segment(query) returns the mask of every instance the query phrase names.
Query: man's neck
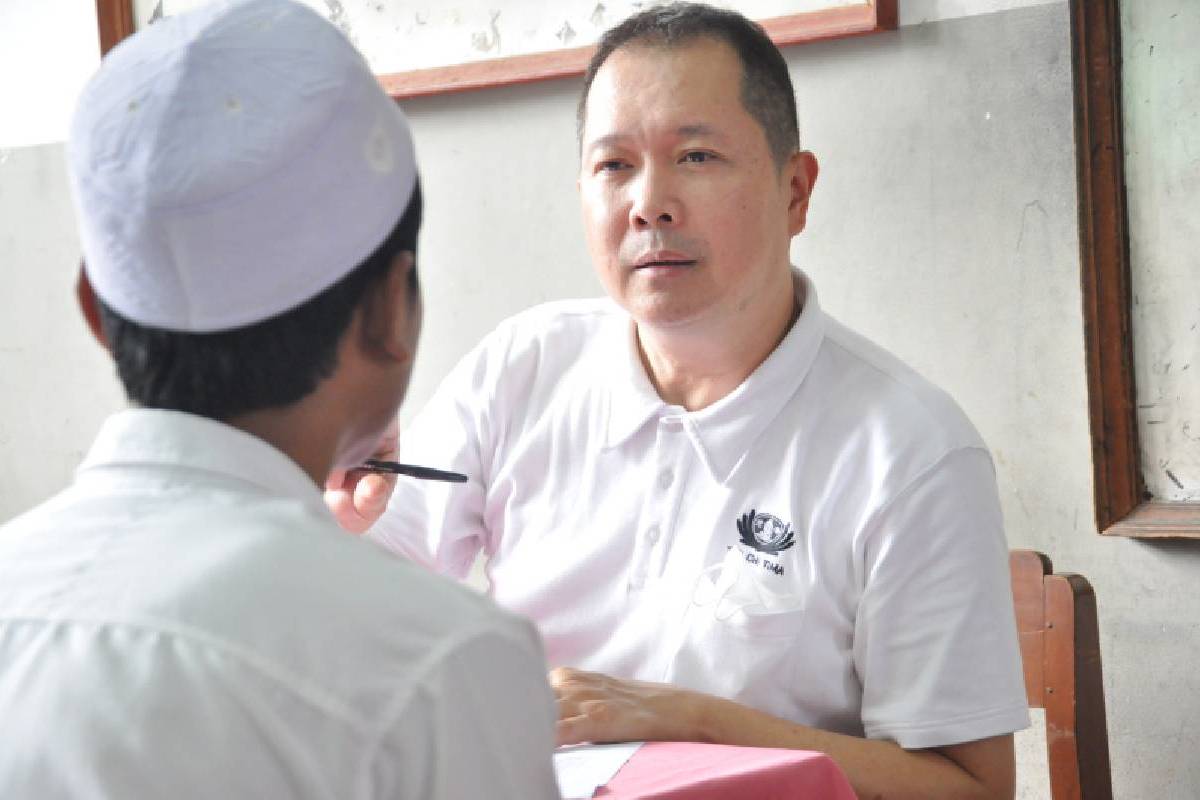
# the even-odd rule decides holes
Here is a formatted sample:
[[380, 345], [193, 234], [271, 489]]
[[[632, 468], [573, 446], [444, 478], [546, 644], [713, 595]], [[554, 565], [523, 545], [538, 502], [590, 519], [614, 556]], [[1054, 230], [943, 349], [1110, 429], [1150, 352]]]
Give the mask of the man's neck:
[[725, 326], [723, 330], [684, 328], [663, 331], [639, 325], [637, 331], [639, 354], [649, 379], [664, 402], [694, 411], [708, 407], [734, 391], [780, 344], [800, 314], [804, 303], [803, 286], [796, 278], [793, 291], [783, 295], [766, 316], [753, 316], [757, 324], [745, 325], [744, 319]]
[[317, 486], [322, 487], [334, 461], [335, 439], [325, 429], [319, 416], [311, 413], [307, 403], [303, 400], [293, 406], [281, 409], [277, 408], [247, 413], [227, 420], [227, 424], [261, 439], [287, 455], [310, 477]]

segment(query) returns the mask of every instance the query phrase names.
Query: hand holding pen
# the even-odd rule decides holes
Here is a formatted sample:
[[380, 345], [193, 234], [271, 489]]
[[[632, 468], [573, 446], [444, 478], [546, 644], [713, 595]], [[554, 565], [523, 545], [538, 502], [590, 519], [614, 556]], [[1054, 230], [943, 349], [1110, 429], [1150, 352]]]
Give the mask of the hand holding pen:
[[460, 473], [384, 460], [374, 459], [368, 459], [359, 469], [367, 470], [372, 472], [402, 475], [425, 480], [432, 480], [459, 483], [467, 482], [468, 477]]
[[[361, 534], [371, 527], [382, 514], [395, 487], [397, 479], [396, 475], [362, 469], [334, 469], [325, 481], [325, 501], [340, 526], [351, 533]], [[372, 458], [384, 460], [394, 460], [398, 454], [399, 442], [399, 424], [394, 421], [386, 430]]]
[[382, 514], [395, 487], [398, 474], [417, 478], [458, 482], [466, 482], [467, 476], [431, 468], [397, 463], [394, 459], [398, 453], [399, 433], [398, 424], [393, 422], [387, 429], [375, 453], [362, 465], [349, 470], [334, 470], [326, 480], [325, 500], [340, 526], [352, 533], [361, 534], [373, 525]]

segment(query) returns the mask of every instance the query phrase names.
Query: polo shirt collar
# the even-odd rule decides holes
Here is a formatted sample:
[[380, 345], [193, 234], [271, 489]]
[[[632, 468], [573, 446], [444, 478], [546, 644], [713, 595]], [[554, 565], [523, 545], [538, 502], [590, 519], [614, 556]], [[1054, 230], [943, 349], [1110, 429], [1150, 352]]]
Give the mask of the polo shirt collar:
[[623, 313], [616, 317], [620, 322], [608, 336], [608, 351], [602, 355], [599, 365], [613, 365], [612, 377], [598, 376], [606, 383], [609, 403], [607, 435], [607, 447], [616, 447], [631, 437], [649, 420], [667, 407], [652, 384], [641, 361], [634, 321]]
[[[802, 271], [794, 270], [797, 292], [803, 287], [804, 303], [801, 313], [779, 345], [756, 370], [731, 393], [709, 407], [696, 412], [680, 412], [679, 417], [712, 476], [719, 483], [724, 483], [761, 435], [803, 383], [820, 347], [827, 326], [812, 282]], [[608, 447], [617, 446], [632, 436], [652, 417], [665, 414], [669, 407], [662, 401], [648, 378], [639, 355], [632, 321], [627, 321], [621, 337], [614, 337], [613, 364], [617, 364], [616, 374], [609, 387]]]
[[78, 477], [85, 478], [102, 470], [144, 467], [157, 468], [164, 471], [191, 470], [215, 474], [249, 484], [270, 494], [298, 499], [324, 509], [321, 492], [311, 479], [291, 458], [262, 439], [218, 421], [182, 412], [158, 409], [135, 408], [116, 413], [106, 420], [77, 472]]

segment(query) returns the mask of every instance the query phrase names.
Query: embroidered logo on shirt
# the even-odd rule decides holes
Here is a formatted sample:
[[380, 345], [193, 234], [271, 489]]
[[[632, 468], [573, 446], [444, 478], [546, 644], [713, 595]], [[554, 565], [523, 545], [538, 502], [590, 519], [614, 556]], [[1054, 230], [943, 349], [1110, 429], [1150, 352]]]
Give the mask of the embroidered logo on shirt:
[[790, 525], [771, 514], [757, 512], [753, 509], [742, 515], [736, 523], [742, 543], [763, 553], [776, 554], [791, 547], [794, 543], [794, 534]]

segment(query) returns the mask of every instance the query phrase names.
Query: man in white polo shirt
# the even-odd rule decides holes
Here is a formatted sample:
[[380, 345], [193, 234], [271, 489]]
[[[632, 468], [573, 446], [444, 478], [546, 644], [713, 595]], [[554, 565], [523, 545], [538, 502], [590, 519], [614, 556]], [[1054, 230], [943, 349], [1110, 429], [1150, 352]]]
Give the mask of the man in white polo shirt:
[[69, 489], [0, 529], [0, 796], [7, 798], [558, 798], [552, 766], [554, 703], [536, 630], [472, 592], [344, 535], [323, 503], [320, 486], [332, 467], [361, 464], [395, 415], [407, 385], [423, 313], [414, 264], [422, 205], [408, 124], [344, 36], [312, 10], [283, 0], [251, 0], [210, 6], [156, 23], [110, 52], [78, 103], [67, 149], [86, 262], [79, 284], [81, 304], [94, 333], [112, 354], [133, 407], [108, 419]]
[[[735, 13], [678, 4], [645, 11], [604, 35], [587, 74], [580, 109], [580, 188], [589, 249], [609, 299], [546, 304], [506, 321], [455, 368], [403, 439], [406, 458], [437, 460], [472, 477], [464, 488], [400, 482], [370, 537], [441, 572], [463, 577], [479, 552], [487, 555], [493, 597], [537, 622], [547, 647], [560, 704], [559, 740], [675, 739], [822, 750], [836, 758], [862, 797], [1004, 797], [1013, 794], [1012, 732], [1028, 724], [1008, 579], [1007, 552], [991, 460], [978, 434], [951, 400], [890, 355], [823, 314], [812, 281], [789, 265], [789, 240], [802, 230], [818, 164], [799, 148], [793, 94], [784, 59], [761, 30]], [[371, 478], [326, 495], [349, 529], [370, 524], [388, 487]]]

